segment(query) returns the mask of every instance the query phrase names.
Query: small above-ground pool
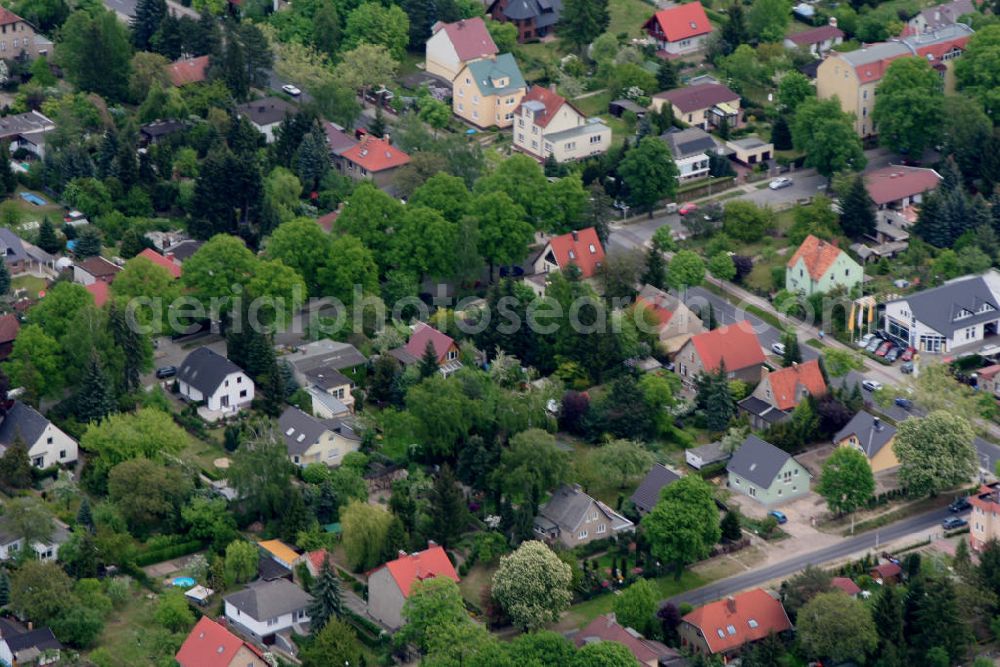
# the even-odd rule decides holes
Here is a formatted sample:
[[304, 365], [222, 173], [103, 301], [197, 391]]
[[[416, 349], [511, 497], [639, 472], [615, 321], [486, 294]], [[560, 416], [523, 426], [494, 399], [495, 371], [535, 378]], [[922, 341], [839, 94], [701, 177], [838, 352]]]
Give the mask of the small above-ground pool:
[[195, 586], [196, 582], [194, 578], [190, 577], [177, 577], [172, 580], [172, 585], [175, 587], [190, 588]]
[[28, 192], [21, 192], [20, 195], [21, 198], [28, 202], [38, 206], [42, 206], [46, 205], [46, 201], [40, 197], [32, 193]]

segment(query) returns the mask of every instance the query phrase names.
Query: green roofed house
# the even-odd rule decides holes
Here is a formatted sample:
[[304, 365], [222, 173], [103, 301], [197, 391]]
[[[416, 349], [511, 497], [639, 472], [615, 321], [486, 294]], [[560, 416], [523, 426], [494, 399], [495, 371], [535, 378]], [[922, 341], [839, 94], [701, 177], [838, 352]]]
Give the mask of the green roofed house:
[[733, 491], [750, 497], [764, 505], [770, 505], [800, 497], [809, 492], [811, 475], [807, 469], [786, 452], [754, 435], [749, 435], [733, 455], [727, 466], [729, 488]]
[[497, 56], [468, 63], [459, 73], [453, 82], [453, 112], [464, 120], [482, 128], [496, 126], [502, 128], [510, 127], [514, 121], [514, 113], [526, 92], [526, 82], [513, 55], [506, 53]]

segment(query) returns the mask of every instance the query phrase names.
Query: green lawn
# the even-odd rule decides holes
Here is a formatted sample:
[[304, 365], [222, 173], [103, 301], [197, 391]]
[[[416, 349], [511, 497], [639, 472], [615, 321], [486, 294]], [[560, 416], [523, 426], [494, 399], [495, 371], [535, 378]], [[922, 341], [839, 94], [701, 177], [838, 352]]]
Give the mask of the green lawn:
[[485, 566], [478, 562], [466, 575], [462, 577], [459, 586], [464, 599], [478, 607], [482, 607], [482, 594], [491, 584], [492, 578], [498, 566], [497, 565]]
[[[608, 593], [578, 604], [571, 607], [565, 618], [558, 624], [563, 627], [582, 627], [601, 614], [605, 614], [611, 611], [614, 598], [614, 594]], [[680, 579], [676, 580], [672, 575], [651, 580], [657, 590], [660, 599], [671, 597], [680, 593], [700, 587], [710, 583], [712, 579], [690, 570], [685, 570]]]
[[192, 463], [205, 472], [211, 477], [216, 478], [223, 474], [214, 464], [215, 460], [229, 455], [220, 444], [207, 442], [188, 434], [188, 443], [179, 455], [180, 460]]
[[610, 0], [609, 5], [611, 18], [608, 32], [615, 35], [625, 33], [630, 37], [641, 37], [643, 33], [642, 26], [656, 11], [655, 7], [641, 0]]
[[46, 288], [47, 283], [44, 278], [28, 275], [24, 275], [12, 279], [11, 284], [11, 291], [22, 289], [26, 290], [28, 296], [32, 298], [36, 298], [39, 292]]

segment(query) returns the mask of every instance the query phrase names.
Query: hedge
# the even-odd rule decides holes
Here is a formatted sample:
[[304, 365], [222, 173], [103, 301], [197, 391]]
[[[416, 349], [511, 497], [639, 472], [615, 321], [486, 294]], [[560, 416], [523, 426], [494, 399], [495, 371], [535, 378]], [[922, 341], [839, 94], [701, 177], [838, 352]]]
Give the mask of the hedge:
[[702, 467], [699, 471], [699, 475], [704, 479], [709, 479], [720, 475], [725, 471], [728, 464], [725, 460], [719, 462], [710, 464]]
[[198, 540], [191, 540], [177, 544], [149, 550], [138, 555], [135, 560], [136, 565], [140, 567], [158, 563], [194, 553], [203, 549], [203, 543]]

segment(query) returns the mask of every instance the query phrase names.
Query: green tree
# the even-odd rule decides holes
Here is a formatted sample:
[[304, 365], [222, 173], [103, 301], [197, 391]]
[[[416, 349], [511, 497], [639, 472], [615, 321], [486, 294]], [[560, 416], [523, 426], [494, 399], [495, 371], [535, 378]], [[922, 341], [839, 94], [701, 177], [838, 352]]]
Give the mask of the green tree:
[[[907, 638], [915, 662], [919, 662], [921, 657], [935, 650], [943, 653], [943, 660], [933, 664], [954, 664], [964, 658], [967, 649], [972, 639], [971, 632], [960, 611], [954, 585], [949, 577], [940, 576], [930, 579], [926, 582], [924, 595], [914, 595], [915, 611], [912, 626], [907, 627]], [[912, 584], [907, 594], [914, 592]]]
[[794, 70], [782, 76], [778, 89], [778, 101], [783, 113], [793, 113], [804, 100], [815, 97], [815, 89], [811, 81], [804, 75]]
[[977, 98], [990, 116], [994, 124], [1000, 123], [1000, 73], [995, 65], [1000, 54], [1000, 24], [990, 24], [977, 31], [970, 39], [962, 58], [956, 63], [955, 72], [959, 87], [967, 94]]
[[9, 576], [6, 569], [0, 569], [0, 606], [6, 606], [10, 601], [10, 592], [11, 584]]
[[739, 540], [742, 536], [742, 532], [739, 514], [736, 511], [730, 510], [725, 513], [721, 521], [720, 526], [723, 539], [731, 541]]
[[[458, 224], [468, 211], [472, 200], [464, 181], [460, 178], [444, 172], [438, 172], [429, 177], [424, 183], [414, 190], [408, 201], [408, 205], [423, 206], [436, 210], [447, 220]], [[519, 213], [523, 219], [524, 214], [522, 209]]]
[[452, 457], [458, 445], [469, 436], [480, 412], [479, 405], [465, 394], [460, 383], [452, 378], [446, 378], [440, 374], [435, 374], [409, 389], [406, 394], [405, 403], [408, 411], [416, 420], [418, 435], [422, 440], [427, 451], [436, 456]]
[[154, 619], [158, 624], [172, 632], [183, 632], [188, 630], [195, 624], [195, 617], [188, 603], [183, 591], [172, 587], [160, 595], [154, 615]]
[[889, 66], [880, 82], [872, 116], [881, 144], [897, 152], [910, 154], [916, 157], [921, 156], [926, 148], [939, 144], [944, 118], [944, 95], [941, 77], [925, 58], [915, 56], [894, 60]]
[[696, 379], [696, 406], [705, 413], [707, 427], [713, 431], [720, 432], [725, 430], [736, 413], [736, 407], [723, 362], [715, 372], [701, 373]]
[[340, 510], [340, 520], [342, 527], [342, 540], [349, 565], [356, 571], [367, 571], [380, 564], [383, 554], [388, 531], [393, 515], [378, 506], [374, 506], [357, 500], [353, 500]]
[[826, 500], [828, 508], [838, 514], [852, 513], [864, 505], [874, 493], [875, 481], [871, 468], [865, 455], [851, 447], [838, 447], [824, 463], [820, 481], [817, 490]]
[[743, 200], [729, 201], [725, 206], [723, 218], [723, 231], [732, 238], [749, 243], [759, 241], [774, 225], [774, 215], [770, 208], [760, 208], [752, 202]]
[[720, 252], [710, 257], [707, 268], [709, 272], [716, 278], [720, 280], [731, 281], [736, 277], [736, 268], [732, 258], [728, 252]]
[[478, 249], [480, 254], [489, 264], [491, 281], [494, 274], [494, 265], [516, 264], [524, 259], [534, 238], [534, 228], [525, 219], [525, 211], [504, 192], [500, 191], [479, 195], [471, 202], [470, 213], [478, 225]]
[[124, 268], [117, 275], [111, 286], [111, 291], [117, 303], [133, 312], [138, 322], [151, 327], [151, 331], [158, 333], [166, 331], [169, 307], [180, 297], [180, 286], [168, 270], [145, 257], [136, 257], [126, 263]]
[[319, 272], [328, 265], [331, 246], [331, 238], [315, 221], [307, 218], [296, 218], [278, 226], [267, 243], [266, 250], [268, 257], [280, 261], [297, 272], [306, 282], [310, 296], [321, 296]]
[[836, 663], [847, 661], [863, 662], [866, 655], [876, 648], [878, 639], [869, 607], [860, 601], [836, 591], [817, 595], [798, 611], [796, 627], [801, 644], [810, 656], [830, 660]]
[[711, 549], [721, 538], [719, 514], [715, 504], [711, 486], [696, 476], [687, 475], [662, 490], [659, 502], [641, 521], [642, 528], [649, 541], [653, 556], [660, 560], [673, 566], [675, 570], [675, 577], [679, 579], [685, 566], [707, 557]]
[[360, 287], [362, 295], [377, 294], [379, 285], [378, 275], [379, 271], [374, 255], [358, 238], [345, 233], [335, 238], [330, 246], [327, 263], [319, 269], [318, 282], [318, 289], [321, 296], [336, 298], [346, 304], [353, 304], [355, 297], [355, 286]]
[[342, 53], [340, 62], [334, 69], [334, 78], [338, 82], [354, 91], [367, 89], [374, 86], [390, 83], [393, 79], [399, 64], [398, 60], [393, 57], [387, 48], [379, 44], [374, 44], [362, 41], [355, 47]]
[[226, 547], [225, 554], [225, 576], [230, 585], [248, 582], [256, 576], [258, 570], [259, 552], [258, 548], [253, 544], [244, 540], [235, 540]]
[[88, 463], [106, 474], [112, 468], [122, 462], [137, 458], [145, 458], [156, 462], [180, 452], [188, 441], [188, 434], [175, 423], [170, 415], [157, 409], [143, 407], [133, 413], [115, 414], [100, 422], [90, 424], [80, 441], [81, 447], [91, 455]]
[[536, 229], [547, 229], [560, 214], [553, 201], [552, 191], [542, 169], [535, 160], [525, 155], [517, 154], [502, 162], [492, 171], [475, 182], [474, 194], [478, 196], [492, 192], [501, 191], [507, 194], [513, 202], [524, 210], [527, 221]]
[[39, 228], [38, 245], [41, 249], [51, 254], [55, 254], [59, 252], [63, 249], [63, 244], [56, 234], [55, 229], [48, 216], [44, 216]]
[[676, 192], [678, 171], [671, 154], [665, 143], [654, 137], [644, 137], [636, 147], [628, 151], [619, 166], [618, 171], [628, 191], [628, 200], [635, 206], [647, 212], [650, 216], [658, 203], [665, 199], [672, 198]]
[[102, 241], [100, 232], [94, 225], [87, 225], [79, 234], [75, 241], [76, 243], [73, 249], [74, 254], [80, 258], [94, 257], [100, 255], [102, 246]]
[[246, 509], [264, 519], [278, 516], [285, 505], [291, 486], [292, 465], [288, 459], [287, 449], [281, 436], [270, 425], [262, 424], [254, 427], [232, 457], [232, 462], [227, 472], [229, 484], [239, 496]]
[[793, 147], [793, 141], [791, 131], [788, 120], [785, 113], [777, 117], [772, 125], [771, 134], [771, 140], [776, 150], [791, 150]]
[[376, 2], [363, 2], [350, 12], [347, 16], [343, 33], [345, 37], [344, 49], [349, 49], [357, 47], [364, 43], [384, 47], [394, 59], [399, 60], [405, 55], [405, 50], [409, 42], [409, 19], [403, 9], [396, 5], [384, 6]]
[[801, 103], [796, 111], [792, 125], [792, 133], [793, 143], [796, 148], [807, 153], [806, 166], [815, 168], [821, 175], [831, 178], [834, 173], [850, 170], [859, 171], [864, 168], [866, 161], [859, 138], [854, 130], [852, 117], [841, 110], [839, 103], [836, 99], [807, 99]]
[[510, 439], [509, 447], [502, 450], [500, 467], [498, 472], [502, 491], [516, 498], [526, 498], [536, 486], [541, 489], [549, 489], [565, 481], [569, 475], [569, 456], [558, 448], [554, 436], [540, 429], [532, 428], [517, 434]]
[[111, 469], [108, 478], [108, 496], [117, 506], [133, 532], [139, 535], [145, 535], [157, 528], [165, 528], [175, 524], [181, 506], [193, 489], [190, 481], [179, 470], [145, 459], [140, 458], [122, 462]]
[[569, 586], [572, 577], [570, 567], [564, 563], [542, 542], [532, 540], [525, 542], [513, 553], [502, 557], [498, 568], [492, 579], [492, 595], [505, 611], [515, 625], [523, 629], [534, 630], [549, 622], [557, 621], [562, 611], [568, 607], [571, 600]]
[[653, 462], [653, 455], [639, 443], [626, 440], [614, 440], [600, 447], [594, 454], [594, 462], [602, 469], [615, 474], [619, 483], [619, 489], [624, 489], [630, 481], [646, 473], [649, 469]]
[[581, 50], [606, 31], [610, 23], [610, 14], [607, 0], [567, 0], [559, 26], [559, 36], [577, 50]]
[[361, 647], [357, 639], [354, 629], [348, 624], [337, 619], [330, 619], [314, 636], [312, 640], [302, 648], [300, 655], [303, 667], [328, 667], [334, 665], [362, 665], [365, 661]]
[[701, 285], [704, 280], [705, 270], [705, 265], [701, 257], [691, 250], [681, 250], [671, 259], [667, 274], [667, 285], [676, 290], [683, 290]]
[[656, 611], [659, 605], [659, 593], [648, 579], [640, 578], [613, 599], [612, 608], [619, 623], [626, 627], [632, 628], [645, 635], [649, 635], [652, 628]]
[[63, 364], [60, 347], [57, 341], [46, 334], [38, 324], [28, 324], [19, 330], [8, 363], [8, 374], [13, 384], [24, 388], [26, 402], [36, 405], [42, 397], [55, 395], [63, 386], [62, 368]]
[[802, 362], [802, 356], [797, 336], [794, 332], [788, 332], [783, 337], [784, 352], [782, 356], [782, 367], [788, 367]]
[[447, 549], [454, 546], [460, 537], [467, 524], [468, 514], [464, 495], [455, 478], [450, 467], [446, 465], [436, 477], [429, 495], [431, 517], [430, 534], [433, 539]]
[[[663, 59], [658, 68], [656, 77], [659, 88], [661, 91], [674, 89], [678, 87], [679, 79], [676, 64], [668, 59]], [[661, 113], [665, 110], [672, 113], [672, 107], [665, 105], [661, 109]], [[668, 128], [662, 127], [661, 132]]]
[[661, 250], [655, 246], [655, 241], [654, 246], [647, 251], [646, 262], [640, 282], [645, 285], [650, 285], [659, 289], [664, 289], [667, 285], [667, 265]]
[[747, 27], [750, 36], [758, 42], [781, 42], [783, 38], [791, 17], [789, 3], [785, 0], [759, 0], [752, 5], [747, 18]]
[[902, 484], [912, 493], [918, 495], [931, 494], [966, 483], [974, 474], [978, 466], [973, 443], [974, 433], [967, 420], [960, 414], [936, 409], [925, 417], [909, 419], [900, 423], [892, 448], [900, 462], [899, 478]]
[[32, 549], [35, 544], [43, 543], [51, 539], [55, 528], [52, 516], [46, 508], [36, 497], [16, 497], [7, 503], [4, 516], [8, 529], [15, 539], [23, 540], [23, 548], [26, 554], [33, 555]]
[[852, 238], [859, 238], [864, 235], [872, 234], [875, 230], [876, 218], [875, 205], [868, 192], [862, 176], [858, 175], [852, 179], [850, 186], [841, 203], [840, 225], [844, 233]]
[[390, 232], [400, 226], [405, 210], [400, 202], [380, 190], [371, 183], [364, 182], [357, 187], [348, 199], [342, 213], [338, 218], [336, 224], [338, 230], [356, 237], [383, 262], [388, 248]]
[[[191, 295], [207, 304], [213, 299], [232, 296], [232, 285], [245, 285], [256, 271], [257, 261], [253, 254], [239, 238], [221, 234], [212, 238], [202, 246], [185, 262], [182, 283], [189, 291]], [[227, 310], [232, 307], [228, 303], [223, 310]]]
[[111, 383], [107, 378], [96, 351], [92, 349], [89, 364], [76, 400], [76, 416], [81, 422], [86, 423], [102, 420], [116, 409]]
[[0, 458], [0, 485], [9, 493], [14, 490], [25, 489], [31, 486], [33, 480], [31, 466], [27, 446], [18, 433]]
[[625, 645], [611, 641], [602, 641], [586, 644], [578, 650], [570, 663], [570, 667], [631, 667], [636, 663], [636, 659]]
[[113, 102], [120, 102], [126, 100], [131, 54], [128, 33], [114, 12], [97, 7], [78, 10], [70, 15], [60, 32], [59, 57], [69, 80], [82, 90], [99, 94]]
[[455, 628], [472, 623], [465, 609], [461, 593], [456, 582], [446, 577], [434, 577], [414, 583], [402, 609], [402, 616], [406, 622], [398, 635], [398, 641], [412, 643], [427, 652], [438, 636], [452, 636], [455, 632]]
[[29, 618], [39, 624], [46, 624], [66, 608], [66, 601], [72, 599], [72, 581], [55, 562], [27, 561], [11, 577], [10, 605], [22, 618]]
[[343, 615], [344, 609], [339, 580], [328, 554], [324, 558], [320, 571], [310, 590], [313, 599], [307, 611], [314, 636], [327, 626], [329, 622], [335, 620]]

